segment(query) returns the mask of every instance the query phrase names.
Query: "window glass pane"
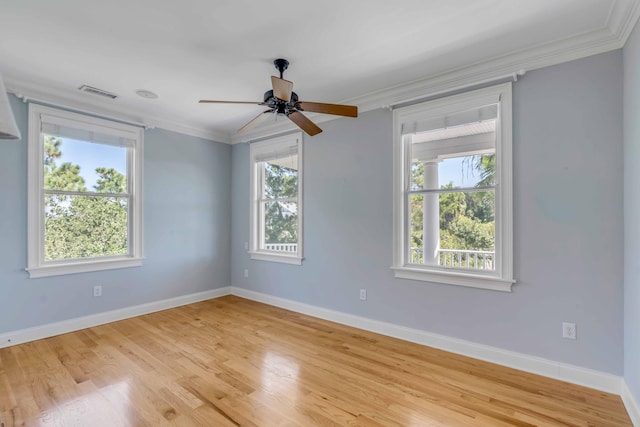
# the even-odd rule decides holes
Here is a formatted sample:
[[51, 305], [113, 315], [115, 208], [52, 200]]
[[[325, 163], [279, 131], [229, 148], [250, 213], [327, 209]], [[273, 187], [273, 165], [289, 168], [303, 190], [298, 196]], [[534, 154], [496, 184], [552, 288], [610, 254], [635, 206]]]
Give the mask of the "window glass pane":
[[495, 132], [496, 120], [491, 120], [467, 123], [460, 125], [417, 133], [411, 136], [411, 169], [410, 190], [435, 189], [445, 186], [449, 188], [472, 187], [484, 187], [494, 185], [495, 167]]
[[294, 202], [263, 202], [263, 206], [264, 242], [264, 247], [261, 249], [285, 252], [297, 252], [297, 209], [298, 205]]
[[126, 173], [127, 169], [127, 149], [122, 147], [105, 145], [52, 136], [44, 134], [44, 157], [43, 161], [44, 173], [44, 189], [49, 190], [104, 192], [115, 193], [127, 193]]
[[488, 154], [447, 158], [441, 161], [438, 165], [438, 182], [441, 188], [481, 187], [492, 186], [495, 184], [495, 156], [492, 152]]
[[[423, 223], [424, 201], [424, 194], [411, 194], [409, 197], [409, 220], [410, 224], [409, 237], [409, 258], [406, 262], [413, 264], [424, 264], [424, 259], [423, 255], [424, 247], [424, 228]], [[431, 197], [433, 195], [427, 195], [427, 197]], [[436, 193], [435, 195], [436, 199], [438, 196]]]
[[46, 194], [44, 206], [45, 212], [45, 261], [116, 255], [128, 254], [128, 199], [124, 197], [90, 196], [75, 196]]
[[495, 153], [488, 153], [487, 154], [451, 157], [435, 162], [425, 162], [413, 161], [411, 165], [410, 190], [455, 188], [489, 187], [495, 185]]
[[263, 162], [264, 168], [264, 188], [263, 197], [269, 199], [297, 197], [298, 191], [298, 177], [297, 154], [282, 158]]
[[495, 191], [490, 190], [481, 192], [476, 191], [424, 194], [410, 194], [409, 199], [410, 230], [408, 259], [405, 261], [410, 264], [420, 264], [469, 269], [494, 270], [495, 234]]
[[493, 251], [495, 246], [494, 229], [495, 198], [493, 190], [484, 192], [465, 192], [441, 193], [439, 199], [440, 239], [440, 248], [451, 250], [476, 250]]
[[424, 178], [425, 164], [419, 161], [412, 161], [411, 165], [410, 174], [410, 190], [419, 190], [424, 189]]

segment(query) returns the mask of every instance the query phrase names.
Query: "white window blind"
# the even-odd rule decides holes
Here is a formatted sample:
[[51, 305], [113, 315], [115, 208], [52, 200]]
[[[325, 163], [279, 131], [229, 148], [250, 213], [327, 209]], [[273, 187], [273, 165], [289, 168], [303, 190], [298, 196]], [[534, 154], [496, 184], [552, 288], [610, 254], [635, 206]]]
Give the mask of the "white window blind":
[[254, 159], [257, 162], [273, 161], [276, 160], [294, 156], [297, 155], [298, 150], [297, 139], [294, 144], [283, 146], [267, 146], [261, 149], [256, 151]]
[[477, 106], [469, 106], [469, 108], [452, 113], [447, 113], [439, 114], [436, 112], [428, 118], [409, 118], [401, 124], [401, 129], [403, 135], [411, 134], [449, 128], [475, 122], [481, 122], [498, 118], [498, 109], [499, 97], [492, 97], [479, 100]]
[[73, 120], [46, 114], [41, 114], [40, 118], [41, 122], [41, 132], [49, 135], [83, 141], [121, 147], [133, 147], [136, 140], [136, 135], [123, 130], [95, 124]]

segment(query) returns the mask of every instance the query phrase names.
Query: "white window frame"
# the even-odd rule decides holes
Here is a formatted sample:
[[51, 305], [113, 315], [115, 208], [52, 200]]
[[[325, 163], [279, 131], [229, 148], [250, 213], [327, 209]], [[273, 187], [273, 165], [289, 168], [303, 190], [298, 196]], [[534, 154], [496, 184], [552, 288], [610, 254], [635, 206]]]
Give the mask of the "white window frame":
[[[393, 117], [394, 140], [393, 155], [394, 204], [393, 217], [394, 228], [393, 257], [393, 269], [395, 277], [399, 278], [510, 292], [513, 282], [513, 211], [512, 152], [512, 87], [511, 82], [499, 85], [442, 98], [394, 110]], [[486, 105], [499, 99], [496, 136], [495, 231], [495, 271], [463, 271], [437, 266], [409, 264], [408, 242], [409, 236], [409, 214], [406, 201], [408, 196], [406, 179], [411, 160], [407, 157], [409, 138], [403, 138], [403, 126], [437, 117]]]
[[[30, 103], [29, 108], [28, 185], [28, 264], [26, 270], [31, 278], [36, 278], [68, 274], [90, 272], [140, 266], [143, 260], [143, 140], [144, 131], [142, 128], [37, 104]], [[44, 170], [43, 166], [44, 150], [44, 137], [42, 131], [42, 116], [49, 116], [61, 121], [67, 126], [85, 130], [94, 130], [102, 134], [126, 138], [134, 141], [133, 147], [127, 148], [127, 183], [130, 196], [128, 240], [129, 248], [128, 254], [80, 259], [44, 261]]]
[[[303, 255], [303, 135], [299, 132], [252, 143], [250, 145], [250, 248], [249, 253], [251, 259], [298, 265], [302, 265]], [[260, 214], [260, 200], [262, 191], [261, 184], [258, 158], [269, 153], [293, 149], [295, 147], [298, 157], [298, 175], [297, 212], [297, 251], [293, 253], [285, 252], [268, 251], [260, 248], [262, 224], [262, 218]]]

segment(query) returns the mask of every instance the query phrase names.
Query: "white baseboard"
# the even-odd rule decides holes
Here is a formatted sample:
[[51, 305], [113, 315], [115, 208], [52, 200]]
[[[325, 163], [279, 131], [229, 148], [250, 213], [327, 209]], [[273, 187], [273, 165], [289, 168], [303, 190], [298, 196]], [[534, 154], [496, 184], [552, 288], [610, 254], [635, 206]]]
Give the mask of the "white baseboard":
[[621, 397], [629, 415], [634, 426], [640, 427], [640, 401], [636, 400], [627, 385], [625, 380], [622, 381]]
[[622, 378], [615, 375], [541, 358], [466, 341], [393, 324], [310, 305], [237, 287], [231, 287], [231, 294], [248, 299], [283, 308], [300, 313], [347, 325], [416, 343], [440, 349], [509, 367], [595, 389], [615, 394], [620, 395]]
[[6, 347], [58, 335], [104, 324], [129, 318], [214, 298], [230, 294], [231, 287], [225, 287], [172, 298], [124, 308], [58, 322], [11, 332], [0, 335], [0, 348]]
[[635, 427], [640, 425], [640, 406], [621, 377], [606, 373], [488, 346], [354, 315], [298, 302], [237, 287], [225, 287], [144, 304], [11, 332], [0, 335], [0, 348], [6, 347], [62, 334], [180, 306], [232, 294], [237, 296], [312, 316], [416, 343], [529, 372], [615, 394], [620, 395]]

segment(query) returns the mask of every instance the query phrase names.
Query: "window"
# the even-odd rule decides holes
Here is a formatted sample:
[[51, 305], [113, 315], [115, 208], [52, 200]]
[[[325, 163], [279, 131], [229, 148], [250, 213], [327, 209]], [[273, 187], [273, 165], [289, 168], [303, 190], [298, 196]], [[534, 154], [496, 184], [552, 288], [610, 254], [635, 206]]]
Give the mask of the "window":
[[465, 286], [510, 291], [513, 283], [512, 262], [512, 245], [511, 84], [505, 84], [394, 110], [394, 271], [395, 277]]
[[250, 254], [252, 259], [280, 262], [301, 265], [302, 258], [302, 133], [293, 134], [250, 144], [251, 172], [251, 213]]
[[136, 127], [30, 103], [29, 113], [28, 262], [27, 270], [31, 278], [137, 266], [142, 264], [142, 185], [143, 129]]

